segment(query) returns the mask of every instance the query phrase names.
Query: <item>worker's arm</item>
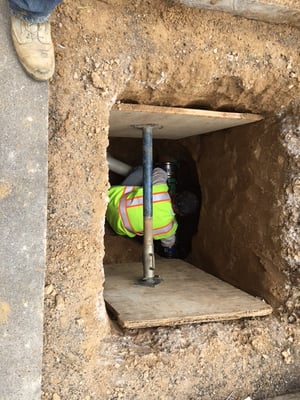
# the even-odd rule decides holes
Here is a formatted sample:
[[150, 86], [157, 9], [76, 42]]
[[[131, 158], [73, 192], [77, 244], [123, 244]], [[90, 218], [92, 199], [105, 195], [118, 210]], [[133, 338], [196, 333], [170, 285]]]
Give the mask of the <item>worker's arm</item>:
[[162, 169], [158, 167], [155, 167], [152, 174], [152, 184], [154, 185], [163, 184], [167, 183], [167, 172]]
[[[158, 167], [153, 170], [152, 180], [153, 178], [153, 185], [163, 184], [167, 183], [167, 177], [168, 179], [167, 172], [162, 169]], [[170, 248], [171, 247], [175, 244], [176, 238], [175, 234], [173, 234], [173, 235], [167, 238], [161, 239], [161, 245], [166, 248]]]
[[161, 239], [161, 244], [163, 247], [167, 247], [169, 248], [175, 245], [176, 237], [174, 233], [173, 235], [167, 238], [165, 238]]

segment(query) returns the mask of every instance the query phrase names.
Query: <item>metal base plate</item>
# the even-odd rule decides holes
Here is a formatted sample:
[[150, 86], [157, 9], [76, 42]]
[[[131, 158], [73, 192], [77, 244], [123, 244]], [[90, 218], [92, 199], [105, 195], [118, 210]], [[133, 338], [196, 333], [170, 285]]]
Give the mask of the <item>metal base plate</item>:
[[154, 287], [162, 282], [162, 279], [157, 275], [156, 275], [152, 278], [145, 279], [143, 278], [138, 280], [136, 283], [138, 285], [152, 287]]

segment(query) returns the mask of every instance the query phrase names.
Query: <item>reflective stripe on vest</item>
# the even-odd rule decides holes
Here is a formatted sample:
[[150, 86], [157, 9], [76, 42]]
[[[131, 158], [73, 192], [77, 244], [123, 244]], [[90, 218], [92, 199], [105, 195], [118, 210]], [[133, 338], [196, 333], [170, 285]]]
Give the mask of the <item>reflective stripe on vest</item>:
[[121, 217], [122, 222], [125, 229], [126, 229], [130, 232], [135, 233], [130, 223], [130, 221], [127, 212], [126, 206], [126, 202], [127, 194], [133, 191], [134, 187], [132, 186], [125, 186], [124, 189], [122, 196], [119, 203], [119, 214]]
[[[130, 232], [137, 235], [143, 235], [143, 232], [136, 232], [132, 226], [127, 212], [127, 208], [143, 206], [143, 196], [135, 197], [131, 199], [128, 198], [128, 193], [131, 193], [135, 187], [130, 186], [124, 187], [124, 191], [120, 200], [119, 207], [119, 214], [121, 218], [124, 228]], [[152, 230], [152, 232], [154, 237], [159, 235], [166, 234], [172, 230], [175, 221], [172, 221], [166, 225]], [[153, 203], [156, 203], [164, 201], [169, 201], [171, 196], [166, 192], [160, 192], [156, 193], [153, 193]]]

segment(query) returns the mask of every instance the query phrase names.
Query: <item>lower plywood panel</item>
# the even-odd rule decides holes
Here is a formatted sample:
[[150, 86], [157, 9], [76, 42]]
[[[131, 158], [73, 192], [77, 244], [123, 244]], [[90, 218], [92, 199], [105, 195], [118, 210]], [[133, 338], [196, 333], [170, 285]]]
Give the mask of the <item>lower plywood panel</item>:
[[159, 326], [170, 326], [191, 323], [237, 319], [247, 317], [264, 316], [272, 313], [272, 308], [262, 301], [181, 260], [174, 259], [170, 260], [161, 260], [156, 262], [156, 272], [163, 280], [160, 284], [154, 287], [138, 286], [137, 281], [142, 277], [142, 263], [130, 263], [107, 265], [105, 269], [106, 280], [104, 290], [104, 298], [109, 309], [114, 315], [122, 327], [129, 328], [141, 328]]

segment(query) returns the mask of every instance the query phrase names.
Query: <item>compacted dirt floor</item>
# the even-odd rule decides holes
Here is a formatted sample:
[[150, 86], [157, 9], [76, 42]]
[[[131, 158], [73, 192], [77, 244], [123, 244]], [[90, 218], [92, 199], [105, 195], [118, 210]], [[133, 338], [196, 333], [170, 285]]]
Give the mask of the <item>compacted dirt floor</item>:
[[[295, 29], [250, 21], [220, 13], [213, 13], [176, 6], [170, 1], [78, 0], [65, 2], [56, 9], [52, 19], [57, 64], [56, 75], [50, 84], [49, 145], [48, 255], [45, 295], [45, 331], [43, 369], [43, 400], [51, 400], [165, 400], [229, 400], [260, 399], [299, 390], [300, 333], [296, 313], [286, 312], [288, 307], [284, 304], [267, 318], [151, 329], [122, 331], [106, 314], [102, 290], [105, 274], [102, 261], [134, 261], [140, 257], [141, 244], [125, 238], [115, 239], [104, 223], [109, 183], [106, 150], [108, 146], [109, 112], [115, 101], [137, 102], [147, 104], [223, 109], [263, 113], [280, 112], [282, 106], [295, 101], [299, 80], [299, 34]], [[127, 161], [135, 160], [137, 150], [134, 146], [126, 155]]]

